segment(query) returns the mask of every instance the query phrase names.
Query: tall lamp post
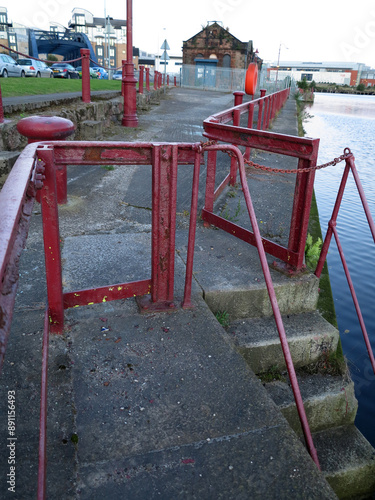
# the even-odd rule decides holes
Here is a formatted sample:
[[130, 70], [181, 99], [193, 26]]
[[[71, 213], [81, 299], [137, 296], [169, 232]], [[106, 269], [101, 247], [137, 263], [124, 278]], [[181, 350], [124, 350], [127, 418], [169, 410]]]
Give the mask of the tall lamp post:
[[125, 65], [125, 76], [123, 80], [124, 86], [124, 108], [122, 122], [122, 126], [133, 127], [138, 127], [138, 118], [136, 112], [136, 85], [137, 81], [134, 76], [133, 51], [132, 28], [132, 0], [127, 0], [127, 57]]
[[281, 46], [284, 45], [285, 48], [288, 50], [288, 46], [287, 48], [285, 45], [286, 44], [280, 43], [279, 47], [278, 56], [277, 66], [276, 75], [276, 80], [275, 82], [276, 90], [278, 90], [277, 84], [278, 82], [278, 75], [280, 59]]

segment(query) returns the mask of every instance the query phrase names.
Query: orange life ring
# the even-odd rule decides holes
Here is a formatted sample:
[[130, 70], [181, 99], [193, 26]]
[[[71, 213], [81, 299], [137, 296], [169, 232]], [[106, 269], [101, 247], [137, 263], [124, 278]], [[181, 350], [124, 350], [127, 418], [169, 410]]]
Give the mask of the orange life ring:
[[258, 74], [258, 67], [257, 63], [250, 63], [246, 73], [245, 82], [245, 90], [246, 94], [253, 95], [255, 94], [257, 84]]

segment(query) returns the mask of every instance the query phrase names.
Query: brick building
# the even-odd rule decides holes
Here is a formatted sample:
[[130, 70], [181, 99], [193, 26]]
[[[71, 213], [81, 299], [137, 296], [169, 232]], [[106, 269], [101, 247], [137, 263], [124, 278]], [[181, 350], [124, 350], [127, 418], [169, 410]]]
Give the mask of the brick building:
[[253, 51], [253, 41], [242, 42], [216, 22], [209, 24], [198, 33], [183, 43], [183, 64], [189, 65], [193, 65], [205, 62], [213, 64], [217, 67], [245, 69], [255, 58], [255, 54]]

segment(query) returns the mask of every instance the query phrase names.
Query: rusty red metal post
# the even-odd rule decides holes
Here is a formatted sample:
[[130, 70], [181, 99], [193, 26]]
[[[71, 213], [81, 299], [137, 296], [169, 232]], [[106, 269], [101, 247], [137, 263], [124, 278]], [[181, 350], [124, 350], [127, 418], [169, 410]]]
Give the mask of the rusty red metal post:
[[4, 123], [4, 118], [3, 103], [2, 99], [1, 86], [0, 87], [0, 124], [3, 123]]
[[[17, 129], [20, 134], [28, 138], [28, 143], [47, 141], [64, 140], [75, 132], [75, 127], [72, 121], [61, 117], [35, 116], [31, 116], [20, 120], [17, 125]], [[67, 204], [67, 169], [66, 165], [59, 165], [56, 171], [57, 199], [59, 204]], [[37, 201], [40, 201], [39, 194], [38, 192]]]
[[49, 320], [51, 333], [62, 334], [64, 323], [64, 313], [61, 260], [59, 227], [56, 182], [54, 163], [54, 148], [46, 145], [37, 149], [37, 158], [45, 164], [45, 176], [44, 185], [41, 191], [41, 200], [43, 227], [43, 232], [45, 259], [47, 290], [49, 309]]
[[242, 104], [243, 102], [243, 97], [245, 94], [245, 92], [241, 91], [235, 91], [234, 93], [233, 91], [234, 99], [234, 106], [237, 106]]
[[143, 94], [143, 90], [144, 72], [144, 67], [145, 66], [141, 65], [139, 67], [139, 90], [138, 88], [139, 94]]
[[124, 87], [124, 108], [122, 122], [122, 126], [133, 127], [138, 127], [138, 118], [136, 112], [136, 85], [137, 81], [134, 76], [133, 51], [132, 28], [132, 0], [127, 0], [127, 61], [125, 65], [125, 77], [123, 81]]
[[174, 288], [175, 239], [176, 223], [177, 179], [178, 151], [178, 145], [164, 145], [154, 145], [152, 153], [152, 244], [151, 252], [152, 268], [152, 283], [151, 298], [149, 294], [137, 301], [142, 310], [167, 310], [175, 307], [173, 302]]
[[125, 79], [125, 68], [126, 60], [122, 60], [122, 77], [121, 92], [123, 97], [125, 94], [125, 87], [124, 83]]
[[90, 103], [91, 99], [90, 90], [90, 49], [80, 49], [80, 53], [83, 58], [81, 62], [82, 62], [82, 101], [85, 103]]
[[150, 68], [145, 68], [146, 76], [145, 75], [146, 85], [146, 91], [150, 92]]

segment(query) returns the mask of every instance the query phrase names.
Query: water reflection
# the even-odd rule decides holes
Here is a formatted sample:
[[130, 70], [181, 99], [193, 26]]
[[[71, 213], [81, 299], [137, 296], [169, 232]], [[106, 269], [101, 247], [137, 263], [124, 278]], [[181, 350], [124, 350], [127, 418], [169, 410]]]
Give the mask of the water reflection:
[[[324, 94], [317, 93], [314, 104], [308, 111], [311, 117], [304, 125], [307, 136], [320, 138], [320, 147], [318, 163], [324, 163], [342, 154], [345, 147], [349, 147], [355, 156], [355, 161], [373, 217], [375, 216], [375, 149], [373, 128], [375, 116], [375, 96]], [[371, 443], [375, 446], [375, 378], [372, 372], [362, 334], [343, 271], [337, 248], [332, 244], [327, 259], [341, 339], [355, 385], [359, 406], [356, 425]], [[337, 227], [372, 345], [375, 351], [375, 317], [374, 313], [375, 295], [375, 284], [373, 266], [375, 259], [375, 248], [353, 179], [350, 176], [339, 213]], [[318, 171], [316, 176], [315, 189], [323, 234], [325, 234], [345, 164], [344, 163]]]

